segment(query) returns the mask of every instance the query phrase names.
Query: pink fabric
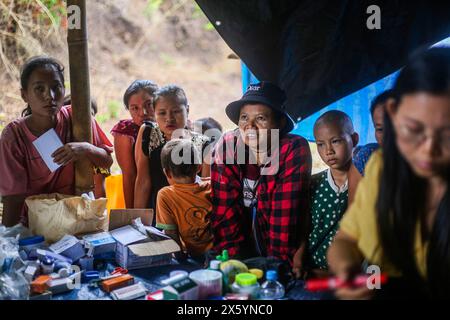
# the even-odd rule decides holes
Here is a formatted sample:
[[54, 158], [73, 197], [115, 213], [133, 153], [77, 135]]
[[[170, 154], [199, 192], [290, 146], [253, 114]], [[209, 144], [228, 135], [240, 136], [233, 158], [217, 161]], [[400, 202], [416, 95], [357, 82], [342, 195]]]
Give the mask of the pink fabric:
[[[71, 163], [53, 172], [49, 170], [32, 143], [37, 137], [32, 134], [25, 123], [25, 118], [20, 118], [11, 122], [2, 132], [0, 140], [0, 193], [2, 196], [13, 195], [26, 195], [26, 196], [56, 192], [64, 194], [74, 194], [74, 165]], [[72, 115], [70, 106], [63, 106], [57, 116], [57, 123], [55, 129], [63, 144], [71, 142], [71, 121]], [[111, 143], [96, 121], [94, 119], [92, 123], [93, 141], [94, 145], [103, 149], [110, 153], [114, 150]], [[23, 215], [26, 211], [22, 210]]]
[[115, 138], [118, 135], [126, 136], [130, 137], [131, 140], [133, 144], [134, 144], [137, 139], [138, 133], [140, 128], [141, 127], [136, 124], [130, 119], [124, 119], [126, 120], [121, 120], [112, 128], [111, 133]]

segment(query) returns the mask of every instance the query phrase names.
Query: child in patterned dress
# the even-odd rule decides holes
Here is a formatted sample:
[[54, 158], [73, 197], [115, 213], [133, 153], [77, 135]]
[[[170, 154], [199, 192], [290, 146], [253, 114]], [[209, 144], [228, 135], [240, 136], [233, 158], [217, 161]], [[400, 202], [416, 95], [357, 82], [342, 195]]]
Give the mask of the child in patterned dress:
[[319, 155], [329, 168], [312, 176], [311, 183], [311, 231], [309, 235], [309, 244], [308, 251], [309, 255], [308, 264], [310, 268], [315, 269], [327, 270], [328, 266], [326, 258], [326, 252], [336, 233], [338, 226], [340, 220], [347, 207], [348, 195], [348, 172], [352, 163], [352, 156], [353, 148], [357, 145], [359, 138], [358, 134], [354, 130], [352, 122], [349, 116], [341, 111], [334, 110], [325, 113], [315, 122], [314, 129], [314, 134]]

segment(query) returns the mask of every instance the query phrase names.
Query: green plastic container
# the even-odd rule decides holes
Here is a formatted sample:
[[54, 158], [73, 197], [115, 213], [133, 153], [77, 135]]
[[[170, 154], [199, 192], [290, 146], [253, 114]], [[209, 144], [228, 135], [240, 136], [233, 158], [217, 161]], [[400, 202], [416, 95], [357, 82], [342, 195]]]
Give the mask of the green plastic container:
[[237, 275], [236, 274], [235, 281], [231, 287], [234, 293], [249, 294], [251, 299], [258, 299], [260, 290], [260, 284], [258, 283], [256, 275], [249, 273], [241, 273]]

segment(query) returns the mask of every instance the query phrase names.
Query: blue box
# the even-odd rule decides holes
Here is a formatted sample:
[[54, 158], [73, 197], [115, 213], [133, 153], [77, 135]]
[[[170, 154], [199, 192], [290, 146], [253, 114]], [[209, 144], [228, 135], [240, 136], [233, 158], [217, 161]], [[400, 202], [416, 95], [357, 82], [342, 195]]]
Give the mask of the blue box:
[[66, 235], [59, 241], [50, 246], [50, 250], [56, 253], [69, 258], [74, 262], [78, 260], [86, 254], [83, 246], [79, 240], [75, 237], [70, 235]]
[[111, 236], [109, 232], [103, 232], [99, 233], [87, 235], [82, 237], [85, 243], [85, 247], [90, 248], [88, 247], [93, 247], [92, 255], [97, 258], [99, 257], [108, 256], [109, 253], [114, 253], [116, 249], [116, 240]]

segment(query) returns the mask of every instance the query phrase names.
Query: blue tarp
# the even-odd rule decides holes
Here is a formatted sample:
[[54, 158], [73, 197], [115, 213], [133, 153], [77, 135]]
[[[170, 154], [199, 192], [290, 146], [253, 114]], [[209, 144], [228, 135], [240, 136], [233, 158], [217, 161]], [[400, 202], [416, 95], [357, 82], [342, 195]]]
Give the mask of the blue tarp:
[[[292, 132], [302, 136], [310, 141], [314, 141], [313, 130], [313, 126], [318, 117], [322, 114], [330, 110], [339, 110], [348, 114], [352, 119], [355, 129], [360, 134], [360, 140], [359, 145], [363, 145], [371, 142], [375, 142], [374, 132], [370, 112], [370, 104], [373, 98], [380, 93], [392, 87], [398, 71], [358, 91], [343, 98], [324, 108], [303, 120], [299, 121]], [[258, 80], [242, 62], [242, 82], [244, 91], [250, 83], [258, 82]]]
[[[373, 83], [331, 104], [303, 120], [299, 121], [292, 132], [302, 136], [310, 141], [314, 141], [313, 130], [313, 126], [318, 117], [322, 114], [330, 110], [339, 110], [348, 114], [352, 120], [356, 131], [359, 133], [360, 139], [359, 145], [364, 145], [368, 143], [375, 142], [374, 131], [371, 116], [369, 111], [371, 102], [377, 95], [392, 87], [398, 74], [398, 70], [380, 80]], [[258, 82], [258, 80], [243, 62], [242, 65], [242, 82], [244, 91], [250, 83]], [[450, 46], [450, 37], [435, 44], [434, 46]]]
[[[286, 91], [287, 97], [285, 108], [294, 119], [306, 118], [334, 103], [399, 70], [407, 61], [408, 56], [414, 52], [426, 48], [450, 35], [450, 1], [415, 1], [361, 0], [357, 1], [259, 0], [232, 0], [222, 1], [196, 0], [202, 10], [231, 49], [250, 69], [258, 79], [274, 82]], [[374, 29], [368, 22], [375, 17], [380, 20], [379, 26]], [[375, 5], [379, 13], [373, 16], [367, 10]]]
[[331, 110], [339, 110], [344, 112], [350, 116], [353, 122], [356, 131], [360, 135], [359, 145], [364, 145], [368, 143], [375, 142], [374, 130], [370, 113], [370, 105], [372, 100], [379, 94], [386, 90], [391, 88], [398, 73], [398, 71], [358, 91], [343, 98], [315, 113], [302, 121], [298, 122], [292, 133], [300, 135], [310, 141], [314, 141], [313, 130], [314, 124], [318, 117], [324, 113]]

